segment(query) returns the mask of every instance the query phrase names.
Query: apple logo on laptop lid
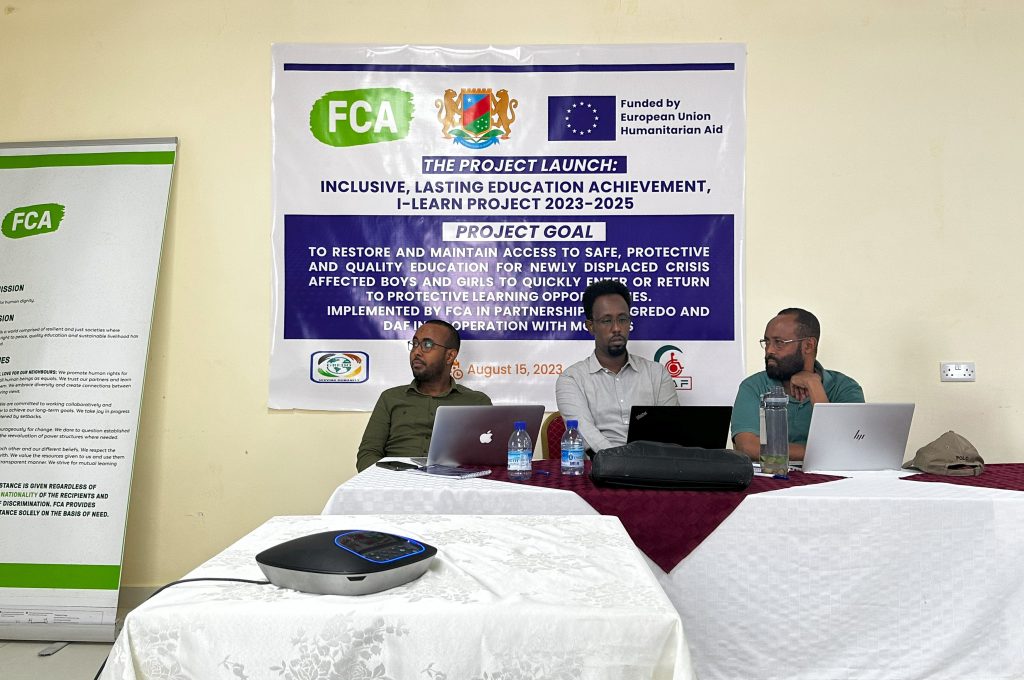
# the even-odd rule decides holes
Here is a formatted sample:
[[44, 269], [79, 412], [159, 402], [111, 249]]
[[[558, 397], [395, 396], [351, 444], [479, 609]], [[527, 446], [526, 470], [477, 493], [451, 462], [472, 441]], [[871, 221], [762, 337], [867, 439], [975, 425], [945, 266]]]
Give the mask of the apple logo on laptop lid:
[[479, 441], [483, 444], [487, 444], [491, 443], [492, 439], [492, 432], [489, 430], [479, 436]]

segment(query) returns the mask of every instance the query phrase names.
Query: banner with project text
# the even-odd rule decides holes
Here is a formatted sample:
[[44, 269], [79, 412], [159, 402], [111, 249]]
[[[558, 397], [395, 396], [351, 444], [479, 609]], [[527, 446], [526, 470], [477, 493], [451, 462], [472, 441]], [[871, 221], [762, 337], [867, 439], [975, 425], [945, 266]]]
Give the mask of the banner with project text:
[[0, 639], [113, 641], [129, 494], [161, 246], [176, 145], [174, 139], [0, 145], [0, 381]]
[[269, 404], [273, 408], [370, 410], [381, 390], [411, 380], [406, 342], [424, 320], [440, 317], [458, 327], [464, 343], [453, 373], [462, 384], [487, 392], [495, 402], [543, 403], [553, 411], [556, 375], [594, 350], [585, 326], [581, 295], [590, 281], [619, 278], [634, 294], [629, 350], [664, 364], [675, 381], [682, 404], [731, 404], [744, 370], [741, 344], [745, 126], [745, 50], [741, 44], [684, 45], [463, 47], [276, 45], [273, 50], [273, 193], [274, 305]]

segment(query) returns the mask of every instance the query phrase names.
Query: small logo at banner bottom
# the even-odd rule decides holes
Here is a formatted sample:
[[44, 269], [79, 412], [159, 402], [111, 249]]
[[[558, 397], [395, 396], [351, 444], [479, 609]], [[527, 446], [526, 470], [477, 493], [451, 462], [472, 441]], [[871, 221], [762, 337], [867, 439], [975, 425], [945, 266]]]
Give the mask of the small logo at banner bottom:
[[676, 390], [692, 390], [692, 377], [684, 375], [685, 367], [682, 361], [682, 349], [672, 345], [666, 345], [658, 349], [654, 357], [655, 361], [664, 365], [667, 371], [673, 380]]
[[368, 381], [369, 369], [369, 356], [363, 352], [349, 351], [351, 352], [318, 352], [311, 355], [311, 366], [310, 373], [311, 381], [319, 383], [360, 383]]

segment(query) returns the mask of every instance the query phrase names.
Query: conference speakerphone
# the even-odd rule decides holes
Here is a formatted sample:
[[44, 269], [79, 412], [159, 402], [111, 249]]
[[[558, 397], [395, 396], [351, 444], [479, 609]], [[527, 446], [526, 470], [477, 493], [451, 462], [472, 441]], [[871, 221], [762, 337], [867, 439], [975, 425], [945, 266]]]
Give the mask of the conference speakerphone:
[[435, 547], [412, 539], [384, 532], [361, 530], [338, 530], [318, 533], [290, 540], [260, 552], [255, 558], [261, 570], [270, 582], [280, 587], [318, 594], [347, 595], [362, 595], [378, 592], [402, 585], [418, 578], [425, 573], [437, 552]]

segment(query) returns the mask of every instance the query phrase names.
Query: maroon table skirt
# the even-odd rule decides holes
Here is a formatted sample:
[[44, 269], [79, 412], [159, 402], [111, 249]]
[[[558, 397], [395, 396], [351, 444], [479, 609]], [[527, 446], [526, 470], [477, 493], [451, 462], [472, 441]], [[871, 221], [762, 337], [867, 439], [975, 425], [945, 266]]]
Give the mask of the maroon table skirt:
[[977, 476], [952, 476], [923, 473], [901, 478], [908, 481], [933, 482], [1009, 490], [1024, 491], [1024, 464], [986, 464], [983, 472]]
[[[637, 546], [667, 574], [719, 526], [748, 495], [785, 488], [834, 481], [843, 477], [791, 472], [788, 479], [755, 476], [749, 487], [741, 491], [691, 491], [612, 488], [596, 486], [590, 478], [590, 462], [586, 461], [586, 474], [579, 476], [561, 476], [559, 460], [538, 460], [533, 463], [534, 474], [531, 480], [513, 483], [574, 491], [600, 514], [617, 516]], [[497, 465], [487, 479], [509, 482], [507, 469]]]

